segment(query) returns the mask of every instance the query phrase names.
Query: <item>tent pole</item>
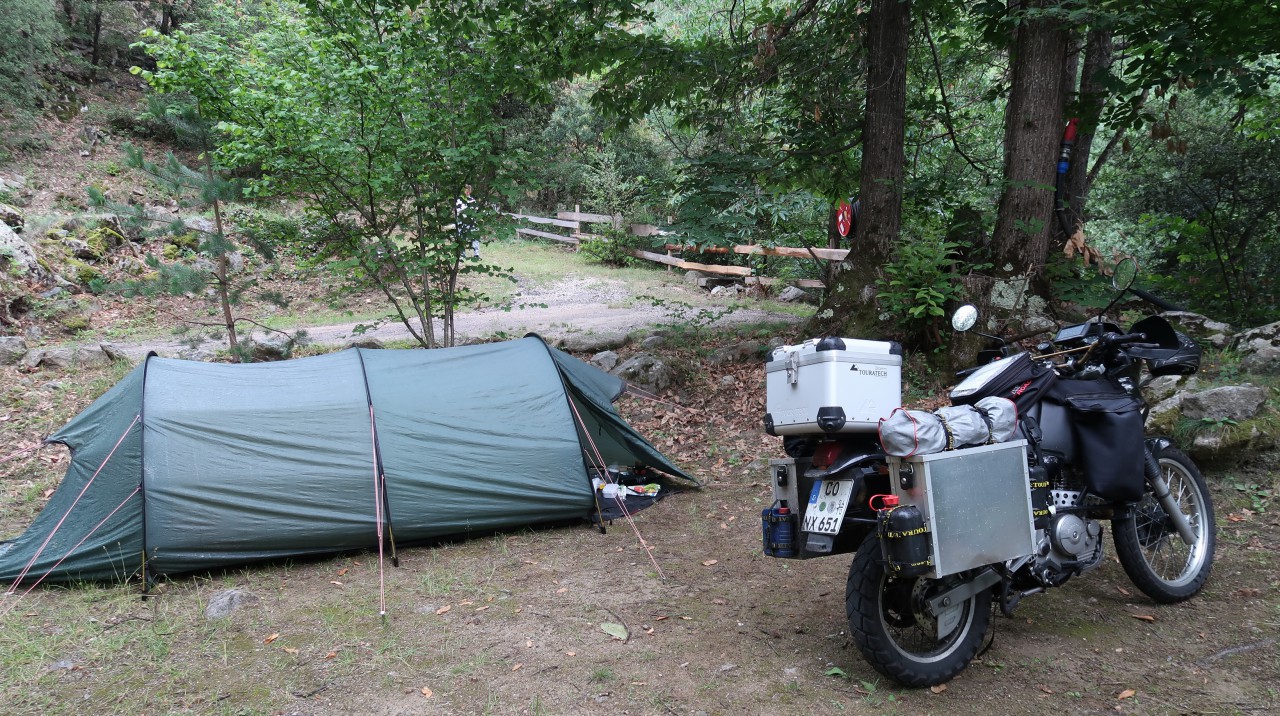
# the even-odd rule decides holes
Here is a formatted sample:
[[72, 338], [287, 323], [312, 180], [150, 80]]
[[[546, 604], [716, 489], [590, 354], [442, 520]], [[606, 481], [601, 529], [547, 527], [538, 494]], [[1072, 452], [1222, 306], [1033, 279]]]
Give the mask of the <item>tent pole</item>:
[[381, 473], [383, 506], [386, 524], [386, 533], [391, 553], [391, 560], [394, 567], [399, 568], [400, 565], [394, 537], [394, 532], [390, 513], [389, 500], [387, 493], [385, 473]]

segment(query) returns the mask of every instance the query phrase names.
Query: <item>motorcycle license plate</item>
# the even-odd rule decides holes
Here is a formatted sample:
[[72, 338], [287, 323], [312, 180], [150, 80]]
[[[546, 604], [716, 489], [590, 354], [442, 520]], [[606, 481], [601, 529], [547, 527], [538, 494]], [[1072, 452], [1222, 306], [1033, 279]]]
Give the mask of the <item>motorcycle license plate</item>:
[[801, 528], [803, 531], [833, 535], [838, 533], [852, 496], [854, 480], [820, 480], [815, 483], [811, 492]]

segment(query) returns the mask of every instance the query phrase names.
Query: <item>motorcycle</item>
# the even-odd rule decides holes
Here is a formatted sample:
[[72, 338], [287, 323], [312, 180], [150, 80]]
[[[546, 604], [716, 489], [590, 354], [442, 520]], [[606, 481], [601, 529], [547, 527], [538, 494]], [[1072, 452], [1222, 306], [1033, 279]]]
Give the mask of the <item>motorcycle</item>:
[[[1109, 521], [1117, 556], [1130, 581], [1156, 603], [1177, 603], [1197, 595], [1210, 575], [1215, 551], [1215, 522], [1211, 497], [1198, 467], [1165, 436], [1145, 436], [1141, 376], [1188, 375], [1199, 369], [1200, 348], [1157, 315], [1143, 319], [1126, 332], [1103, 317], [1132, 285], [1136, 265], [1114, 282], [1120, 293], [1098, 318], [1058, 329], [1052, 339], [1028, 353], [1009, 341], [979, 333], [996, 344], [949, 394], [954, 406], [972, 405], [995, 396], [1017, 406], [1014, 439], [968, 446], [954, 445], [930, 454], [889, 454], [881, 444], [881, 417], [900, 404], [900, 350], [892, 343], [826, 338], [777, 349], [768, 365], [766, 431], [782, 437], [789, 458], [770, 461], [774, 503], [761, 514], [764, 552], [773, 557], [803, 559], [853, 552], [844, 606], [851, 633], [863, 657], [882, 675], [909, 687], [943, 684], [961, 672], [979, 652], [996, 607], [1008, 617], [1022, 598], [1056, 587], [1101, 565], [1104, 556], [1103, 525]], [[975, 307], [964, 306], [952, 318], [956, 331], [971, 331], [979, 318]]]

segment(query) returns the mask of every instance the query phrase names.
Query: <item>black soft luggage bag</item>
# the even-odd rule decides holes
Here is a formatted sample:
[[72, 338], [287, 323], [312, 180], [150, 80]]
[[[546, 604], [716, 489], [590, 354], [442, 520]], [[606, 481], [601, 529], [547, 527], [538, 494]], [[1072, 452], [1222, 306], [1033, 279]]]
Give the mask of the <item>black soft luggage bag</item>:
[[1071, 415], [1080, 462], [1085, 471], [1085, 482], [1091, 493], [1110, 501], [1138, 501], [1144, 492], [1144, 424], [1141, 400], [1130, 395], [1112, 380], [1062, 380], [1053, 387], [1050, 397], [1067, 406]]
[[997, 361], [1005, 367], [977, 392], [961, 397], [952, 394], [952, 402], [956, 405], [971, 405], [986, 397], [999, 397], [1014, 401], [1019, 414], [1024, 414], [1050, 390], [1057, 380], [1057, 375], [1051, 367], [1036, 362], [1026, 353], [1020, 353]]

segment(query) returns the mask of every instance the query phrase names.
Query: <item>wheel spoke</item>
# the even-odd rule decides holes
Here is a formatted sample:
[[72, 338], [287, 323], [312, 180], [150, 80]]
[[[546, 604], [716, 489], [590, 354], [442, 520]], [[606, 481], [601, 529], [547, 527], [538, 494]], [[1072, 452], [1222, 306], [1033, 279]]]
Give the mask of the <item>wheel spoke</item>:
[[[1198, 546], [1202, 540], [1200, 501], [1196, 498], [1194, 484], [1180, 471], [1170, 464], [1162, 473], [1176, 506], [1187, 518], [1197, 539], [1192, 545], [1186, 545], [1171, 529], [1169, 517], [1162, 507], [1155, 505], [1152, 511], [1143, 510], [1138, 513], [1143, 519], [1137, 523], [1141, 534], [1144, 530], [1159, 536], [1144, 548], [1146, 560], [1155, 574], [1164, 581], [1176, 581], [1195, 571], [1201, 552]], [[1149, 495], [1145, 500], [1154, 500]]]
[[[1149, 596], [1162, 603], [1173, 603], [1185, 600], [1199, 591], [1208, 575], [1212, 564], [1215, 540], [1211, 498], [1203, 479], [1193, 463], [1184, 454], [1166, 445], [1159, 447], [1156, 458], [1169, 496], [1163, 500], [1157, 499], [1149, 486], [1142, 498], [1123, 519], [1114, 523], [1114, 535], [1120, 561], [1129, 577]], [[1191, 543], [1185, 542], [1169, 510], [1177, 510], [1190, 528]]]

